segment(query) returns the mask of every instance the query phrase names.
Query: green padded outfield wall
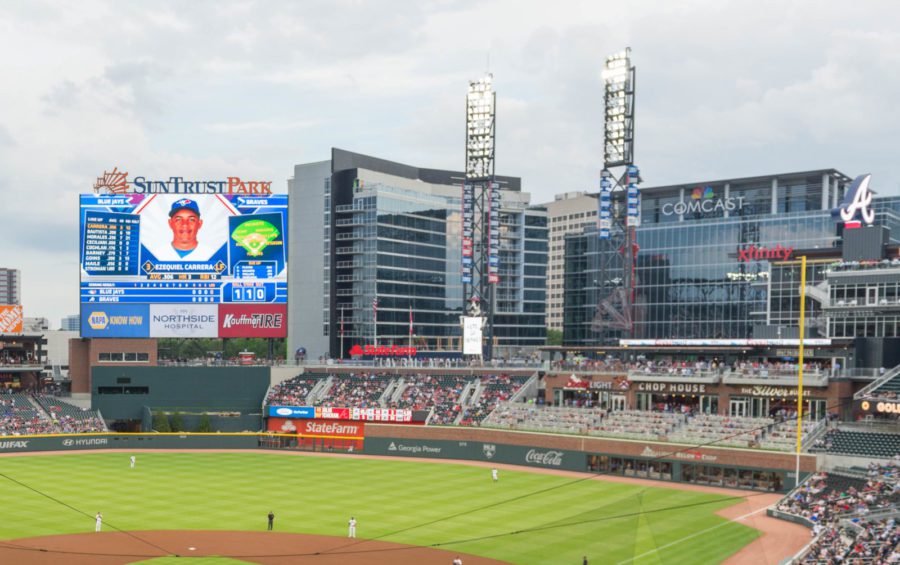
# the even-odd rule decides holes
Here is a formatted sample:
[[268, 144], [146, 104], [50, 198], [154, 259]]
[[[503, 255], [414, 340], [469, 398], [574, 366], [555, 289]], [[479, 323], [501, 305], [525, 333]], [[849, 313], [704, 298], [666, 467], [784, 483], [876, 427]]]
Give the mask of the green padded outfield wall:
[[270, 382], [270, 371], [268, 367], [92, 367], [91, 376], [92, 409], [99, 409], [106, 420], [141, 420], [143, 406], [187, 412], [216, 411], [239, 411], [243, 413], [261, 413], [263, 401]]

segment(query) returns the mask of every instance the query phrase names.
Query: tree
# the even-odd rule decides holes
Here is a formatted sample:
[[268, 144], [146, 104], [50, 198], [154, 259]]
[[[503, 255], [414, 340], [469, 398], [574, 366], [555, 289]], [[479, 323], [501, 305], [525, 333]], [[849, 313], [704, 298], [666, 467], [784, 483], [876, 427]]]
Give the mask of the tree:
[[546, 344], [549, 346], [561, 346], [563, 343], [563, 332], [560, 330], [549, 329], [548, 327], [546, 337]]
[[170, 432], [171, 430], [168, 417], [166, 413], [161, 411], [153, 413], [153, 429], [158, 432]]
[[171, 432], [180, 432], [184, 431], [184, 427], [183, 416], [180, 412], [176, 411], [171, 418]]
[[208, 414], [204, 412], [200, 417], [197, 431], [201, 433], [207, 433], [212, 432], [212, 427], [210, 418]]

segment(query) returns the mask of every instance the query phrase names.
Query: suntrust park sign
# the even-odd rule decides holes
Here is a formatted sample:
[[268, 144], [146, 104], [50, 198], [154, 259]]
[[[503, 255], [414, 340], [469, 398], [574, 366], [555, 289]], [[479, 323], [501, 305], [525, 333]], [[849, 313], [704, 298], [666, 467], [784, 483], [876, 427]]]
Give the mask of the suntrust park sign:
[[246, 181], [237, 176], [229, 177], [225, 180], [185, 180], [184, 177], [174, 176], [164, 180], [152, 180], [142, 176], [135, 176], [130, 183], [128, 179], [128, 172], [121, 172], [115, 167], [111, 172], [106, 171], [98, 178], [93, 187], [95, 193], [105, 192], [116, 194], [134, 193], [139, 194], [167, 193], [202, 194], [271, 194], [271, 181]]

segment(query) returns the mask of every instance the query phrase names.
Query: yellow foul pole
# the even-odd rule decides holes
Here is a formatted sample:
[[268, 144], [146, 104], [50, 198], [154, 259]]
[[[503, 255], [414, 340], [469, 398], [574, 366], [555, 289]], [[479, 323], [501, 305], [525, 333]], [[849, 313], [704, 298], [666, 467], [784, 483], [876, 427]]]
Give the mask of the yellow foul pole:
[[806, 272], [807, 258], [804, 254], [801, 258], [800, 314], [799, 315], [799, 337], [798, 362], [797, 416], [796, 458], [795, 473], [795, 487], [799, 485], [800, 481], [800, 458], [802, 438], [802, 430], [803, 408], [804, 401], [803, 392], [804, 339], [805, 327]]

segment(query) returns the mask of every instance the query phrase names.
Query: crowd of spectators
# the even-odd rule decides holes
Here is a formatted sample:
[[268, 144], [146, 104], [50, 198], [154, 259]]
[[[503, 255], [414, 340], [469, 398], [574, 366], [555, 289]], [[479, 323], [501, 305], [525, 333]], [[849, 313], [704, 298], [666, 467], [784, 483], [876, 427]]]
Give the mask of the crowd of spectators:
[[303, 375], [299, 375], [288, 380], [282, 382], [271, 387], [266, 403], [272, 405], [302, 406], [307, 404], [308, 397], [313, 388], [321, 381], [323, 377], [310, 377]]
[[313, 405], [336, 407], [374, 408], [381, 408], [380, 400], [389, 384], [398, 377], [391, 375], [366, 372], [362, 373], [344, 374], [334, 378], [331, 386], [327, 393], [316, 400]]
[[50, 417], [62, 433], [83, 433], [107, 431], [107, 427], [96, 411], [89, 410], [72, 405], [50, 396], [44, 395], [37, 395], [33, 397], [41, 407]]
[[820, 472], [813, 475], [779, 504], [776, 510], [804, 518], [813, 524], [812, 535], [814, 540], [807, 548], [800, 562], [812, 564], [863, 563], [870, 564], [900, 563], [900, 529], [894, 519], [871, 520], [866, 518], [872, 511], [894, 507], [898, 499], [900, 471], [896, 460], [886, 464], [870, 463], [865, 473], [866, 479]]
[[433, 410], [431, 424], [453, 424], [460, 413], [461, 407], [460, 403], [462, 394], [467, 384], [471, 381], [471, 377], [462, 375], [438, 375], [416, 374], [403, 376], [402, 390], [399, 397], [386, 403], [387, 407], [394, 408], [407, 408], [415, 410]]
[[[272, 387], [267, 397], [266, 405], [307, 405], [368, 408], [399, 408], [433, 412], [428, 423], [444, 425], [458, 423], [462, 425], [478, 425], [502, 402], [509, 400], [531, 376], [501, 374], [496, 375], [446, 374], [440, 375], [420, 373], [402, 375], [371, 372], [360, 372], [316, 376], [300, 375]], [[331, 383], [328, 389], [316, 394], [315, 400], [310, 398], [311, 391], [321, 380], [330, 376]]]
[[893, 506], [900, 498], [900, 469], [895, 462], [885, 464], [871, 463], [867, 470], [867, 478], [863, 479], [839, 474], [822, 472], [813, 474], [807, 481], [777, 505], [777, 510], [804, 518], [815, 524], [834, 524], [838, 519], [856, 516], [864, 516], [875, 510]]
[[86, 410], [46, 397], [32, 397], [37, 404], [33, 404], [30, 395], [18, 393], [0, 395], [0, 435], [21, 435], [67, 433], [81, 433], [107, 431], [106, 425], [96, 412]]
[[527, 381], [529, 377], [513, 376], [502, 374], [482, 376], [480, 384], [482, 392], [472, 404], [466, 408], [465, 413], [459, 425], [478, 425], [502, 402], [509, 400], [514, 393]]
[[[642, 358], [626, 362], [612, 357], [601, 359], [590, 359], [583, 357], [553, 361], [552, 366], [553, 370], [570, 370], [601, 373], [605, 372], [682, 377], [688, 377], [705, 375], [740, 376], [751, 378], [766, 378], [797, 374], [798, 364], [777, 361], [773, 362], [765, 360], [740, 360], [730, 364], [715, 358], [711, 360], [653, 360]], [[830, 368], [819, 362], [804, 364], [804, 371], [809, 374], [818, 374]]]
[[21, 394], [7, 394], [0, 398], [0, 435], [24, 435], [52, 433], [56, 431], [54, 424], [50, 419], [39, 413], [29, 401], [27, 395]]
[[35, 357], [32, 352], [5, 350], [0, 350], [0, 365], [30, 365], [35, 364]]

